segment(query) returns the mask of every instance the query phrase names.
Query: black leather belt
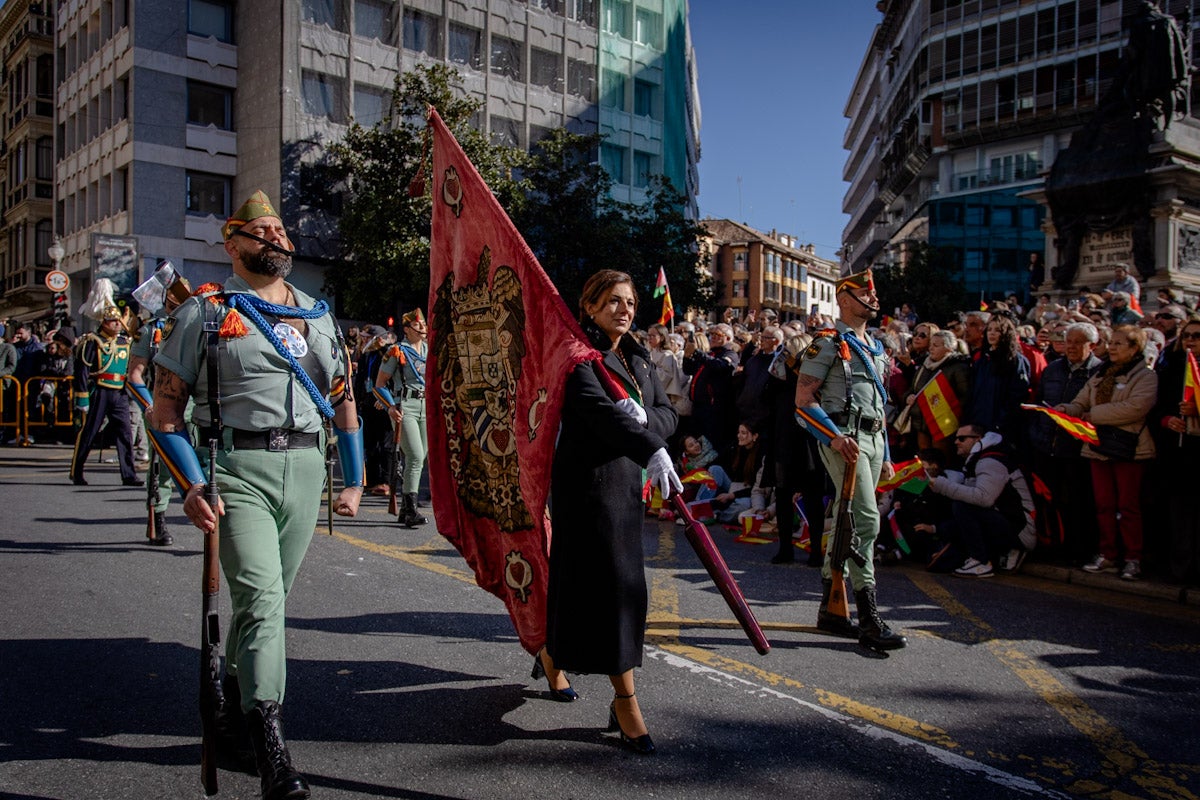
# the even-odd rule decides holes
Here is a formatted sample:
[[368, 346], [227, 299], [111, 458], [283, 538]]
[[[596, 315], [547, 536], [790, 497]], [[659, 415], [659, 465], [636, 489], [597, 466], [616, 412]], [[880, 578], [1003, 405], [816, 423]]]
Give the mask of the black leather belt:
[[[884, 421], [881, 419], [862, 416], [859, 420], [859, 432], [871, 434], [877, 433], [882, 431], [884, 427]], [[844, 429], [849, 423], [848, 415], [844, 414], [833, 414], [831, 417], [835, 424]]]
[[401, 395], [402, 399], [423, 399], [425, 395], [425, 391], [423, 389], [415, 388], [408, 388], [406, 387], [401, 389]]
[[266, 450], [276, 452], [317, 447], [319, 443], [319, 432], [309, 433], [277, 428], [261, 431], [248, 431], [237, 429], [231, 429], [232, 437], [231, 441], [235, 449], [249, 449]]

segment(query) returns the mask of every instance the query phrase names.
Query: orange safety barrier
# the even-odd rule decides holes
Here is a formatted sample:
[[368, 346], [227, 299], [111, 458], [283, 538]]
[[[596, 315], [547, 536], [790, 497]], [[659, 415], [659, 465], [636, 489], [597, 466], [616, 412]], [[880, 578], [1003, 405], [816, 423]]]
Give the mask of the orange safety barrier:
[[0, 430], [11, 429], [11, 439], [18, 440], [21, 436], [21, 421], [23, 415], [19, 412], [22, 407], [23, 389], [20, 383], [15, 377], [9, 375], [0, 377]]
[[75, 424], [74, 411], [75, 395], [72, 376], [59, 377], [55, 376], [35, 376], [26, 380], [23, 390], [24, 401], [21, 405], [22, 412], [21, 421], [24, 433], [23, 443], [28, 445], [31, 428], [69, 428]]

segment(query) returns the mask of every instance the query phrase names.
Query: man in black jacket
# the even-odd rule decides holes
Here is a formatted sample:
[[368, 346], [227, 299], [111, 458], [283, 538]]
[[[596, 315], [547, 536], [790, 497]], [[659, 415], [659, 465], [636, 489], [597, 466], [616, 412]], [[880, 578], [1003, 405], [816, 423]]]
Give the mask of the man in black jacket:
[[[1054, 505], [1061, 515], [1063, 540], [1059, 554], [1080, 565], [1090, 558], [1098, 549], [1098, 537], [1095, 529], [1093, 489], [1089, 464], [1081, 455], [1081, 442], [1068, 434], [1046, 414], [1031, 414], [1029, 420], [1034, 472], [1049, 487]], [[1065, 331], [1066, 355], [1053, 361], [1046, 367], [1034, 392], [1033, 402], [1051, 407], [1072, 401], [1087, 382], [1098, 370], [1103, 362], [1092, 353], [1099, 336], [1095, 326], [1089, 323], [1073, 323]], [[1038, 524], [1045, 525], [1047, 520], [1041, 519]]]

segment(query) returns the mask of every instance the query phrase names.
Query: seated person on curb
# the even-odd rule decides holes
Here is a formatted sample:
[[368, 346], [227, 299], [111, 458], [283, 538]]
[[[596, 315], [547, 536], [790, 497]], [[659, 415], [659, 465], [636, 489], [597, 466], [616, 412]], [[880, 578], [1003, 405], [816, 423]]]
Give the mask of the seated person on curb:
[[952, 518], [938, 526], [939, 532], [950, 536], [966, 555], [966, 560], [954, 573], [964, 577], [987, 577], [993, 574], [992, 555], [1005, 556], [1001, 569], [1012, 570], [1018, 568], [1026, 552], [1036, 545], [1032, 497], [1013, 448], [1004, 442], [1001, 435], [973, 423], [959, 428], [955, 441], [958, 454], [966, 459], [962, 473], [953, 471], [930, 479], [930, 490], [952, 500]]

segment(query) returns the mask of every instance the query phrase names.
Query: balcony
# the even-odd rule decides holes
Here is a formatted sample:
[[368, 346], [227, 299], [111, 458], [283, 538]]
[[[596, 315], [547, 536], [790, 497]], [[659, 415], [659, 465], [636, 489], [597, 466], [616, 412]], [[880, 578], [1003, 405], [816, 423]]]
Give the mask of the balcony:
[[952, 174], [946, 193], [968, 191], [979, 189], [1009, 185], [1038, 179], [1043, 165], [1040, 161], [1030, 161], [1021, 166], [1015, 166], [1008, 169], [967, 171]]

